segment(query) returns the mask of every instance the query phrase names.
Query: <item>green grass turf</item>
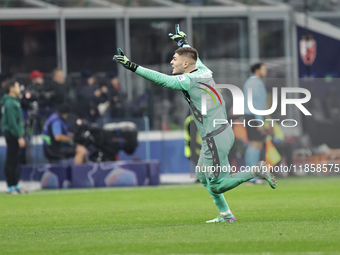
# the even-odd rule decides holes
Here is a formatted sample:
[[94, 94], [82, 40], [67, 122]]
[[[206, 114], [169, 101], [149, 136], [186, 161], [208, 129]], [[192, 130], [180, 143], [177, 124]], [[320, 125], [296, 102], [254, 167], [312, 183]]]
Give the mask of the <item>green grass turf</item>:
[[0, 254], [158, 254], [313, 254], [340, 254], [340, 178], [304, 178], [302, 179], [280, 179], [278, 189], [273, 190], [267, 185], [248, 186], [244, 184], [224, 194], [228, 203], [237, 219], [237, 223], [225, 223], [205, 224], [205, 220], [210, 220], [219, 214], [212, 200], [201, 184], [181, 185], [173, 185], [154, 187], [128, 188], [85, 189], [39, 191], [26, 195], [10, 196], [4, 193], [0, 195]]

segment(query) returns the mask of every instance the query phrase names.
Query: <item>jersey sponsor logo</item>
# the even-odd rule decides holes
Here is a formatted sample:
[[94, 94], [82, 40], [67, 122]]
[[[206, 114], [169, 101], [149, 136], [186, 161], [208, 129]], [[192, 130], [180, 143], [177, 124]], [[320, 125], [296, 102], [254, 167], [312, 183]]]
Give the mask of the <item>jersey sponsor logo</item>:
[[182, 81], [186, 79], [187, 78], [183, 75], [178, 75], [177, 77], [179, 81]]

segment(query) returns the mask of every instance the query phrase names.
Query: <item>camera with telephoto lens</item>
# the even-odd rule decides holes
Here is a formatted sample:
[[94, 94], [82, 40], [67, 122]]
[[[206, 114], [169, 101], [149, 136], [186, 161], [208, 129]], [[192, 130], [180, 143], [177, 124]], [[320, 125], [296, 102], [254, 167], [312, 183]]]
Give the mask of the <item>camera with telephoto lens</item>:
[[95, 162], [110, 161], [116, 161], [116, 156], [120, 150], [124, 151], [125, 153], [129, 155], [133, 154], [138, 145], [138, 141], [137, 138], [138, 132], [137, 128], [135, 124], [131, 122], [127, 122], [113, 123], [107, 124], [102, 128], [98, 127], [97, 125], [88, 123], [84, 120], [79, 119], [77, 122], [77, 130], [75, 133], [74, 142], [82, 145], [88, 148], [95, 147], [94, 151], [90, 155], [90, 160]]
[[24, 90], [20, 96], [21, 100], [22, 107], [27, 109], [31, 109], [32, 107], [32, 103], [35, 102], [40, 106], [38, 107], [51, 106], [55, 93], [54, 91], [36, 90]]

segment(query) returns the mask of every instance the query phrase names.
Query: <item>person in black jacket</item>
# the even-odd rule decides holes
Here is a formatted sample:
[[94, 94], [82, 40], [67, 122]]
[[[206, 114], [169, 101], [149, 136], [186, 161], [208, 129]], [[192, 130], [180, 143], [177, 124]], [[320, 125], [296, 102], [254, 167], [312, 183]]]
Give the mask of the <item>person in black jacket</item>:
[[44, 74], [37, 70], [35, 70], [30, 73], [29, 78], [32, 82], [25, 88], [24, 99], [24, 108], [30, 109], [31, 107], [30, 103], [34, 101], [38, 103], [38, 116], [39, 121], [46, 118], [55, 110], [53, 102], [54, 92], [49, 83], [45, 83]]
[[100, 87], [97, 83], [93, 73], [90, 70], [84, 69], [81, 71], [82, 79], [82, 83], [78, 85], [76, 91], [77, 95], [78, 111], [77, 113], [83, 118], [90, 122], [95, 122], [98, 116], [99, 116], [98, 105], [99, 104], [107, 101], [107, 94], [108, 90], [106, 86]]
[[109, 110], [111, 119], [112, 118], [123, 118], [124, 116], [125, 110], [124, 112], [125, 107], [123, 106], [125, 106], [124, 101], [125, 103], [125, 96], [121, 90], [119, 79], [117, 74], [113, 72], [109, 72], [108, 71], [107, 76], [108, 97], [110, 104]]
[[68, 92], [68, 88], [64, 74], [62, 70], [58, 68], [55, 68], [52, 72], [52, 77], [51, 75], [52, 80], [50, 86], [51, 90], [53, 91], [53, 95], [52, 99], [54, 108], [57, 109], [59, 105], [63, 104], [64, 103]]

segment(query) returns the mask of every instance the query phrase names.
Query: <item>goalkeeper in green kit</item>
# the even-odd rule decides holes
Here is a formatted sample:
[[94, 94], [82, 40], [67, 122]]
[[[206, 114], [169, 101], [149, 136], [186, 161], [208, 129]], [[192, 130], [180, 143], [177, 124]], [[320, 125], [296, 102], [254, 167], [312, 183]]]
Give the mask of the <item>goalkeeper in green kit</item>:
[[[264, 178], [274, 190], [277, 184], [274, 176], [268, 171], [269, 169], [264, 161], [260, 161], [254, 166], [242, 172], [230, 173], [230, 165], [228, 159], [228, 155], [235, 139], [233, 131], [229, 124], [215, 124], [214, 119], [227, 119], [225, 103], [220, 93], [214, 89], [215, 83], [212, 77], [212, 71], [205, 66], [198, 57], [197, 51], [193, 48], [189, 46], [185, 33], [179, 30], [179, 26], [177, 23], [176, 28], [176, 34], [169, 34], [169, 37], [176, 42], [179, 47], [175, 52], [170, 63], [173, 69], [172, 75], [168, 75], [142, 67], [137, 64], [130, 61], [124, 54], [122, 50], [118, 48], [118, 54], [113, 57], [115, 61], [144, 78], [164, 87], [181, 91], [189, 105], [197, 128], [202, 138], [202, 146], [200, 155], [196, 169], [196, 176], [208, 191], [221, 214], [216, 218], [206, 223], [221, 222], [235, 222], [236, 220], [229, 207], [223, 195], [223, 193], [236, 187], [242, 183], [257, 177]], [[206, 106], [202, 106], [202, 96], [206, 98]]]

